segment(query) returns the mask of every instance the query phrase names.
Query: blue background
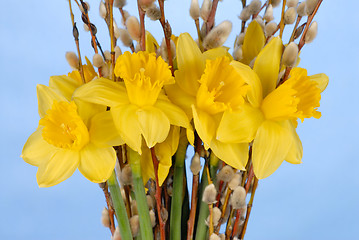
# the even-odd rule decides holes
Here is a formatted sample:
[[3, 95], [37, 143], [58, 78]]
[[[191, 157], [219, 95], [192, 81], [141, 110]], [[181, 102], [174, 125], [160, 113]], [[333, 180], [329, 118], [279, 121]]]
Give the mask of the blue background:
[[[259, 183], [249, 224], [246, 239], [299, 239], [357, 239], [359, 232], [359, 221], [358, 138], [359, 115], [358, 110], [358, 78], [359, 58], [357, 12], [359, 5], [358, 1], [324, 1], [315, 19], [319, 24], [319, 32], [315, 41], [302, 49], [300, 66], [308, 69], [309, 74], [324, 72], [330, 77], [330, 84], [322, 96], [320, 111], [323, 117], [319, 120], [309, 118], [297, 129], [304, 146], [303, 164], [298, 165], [283, 164], [277, 172]], [[37, 168], [27, 164], [19, 157], [24, 143], [30, 134], [36, 129], [39, 118], [37, 114], [36, 83], [47, 84], [50, 76], [66, 74], [71, 70], [64, 57], [66, 51], [77, 51], [71, 34], [72, 30], [67, 1], [17, 1], [17, 3], [1, 0], [0, 29], [0, 69], [1, 76], [0, 99], [1, 152], [0, 171], [0, 239], [110, 239], [109, 230], [103, 227], [100, 222], [101, 212], [106, 203], [99, 186], [88, 181], [77, 171], [71, 178], [54, 187], [40, 189], [37, 185], [35, 176]], [[166, 14], [175, 35], [186, 31], [195, 37], [195, 27], [188, 14], [190, 1], [173, 1], [166, 1]], [[237, 0], [227, 0], [219, 3], [217, 17], [217, 22], [227, 19], [233, 21], [233, 31], [226, 45], [232, 46], [235, 35], [240, 31], [240, 22], [237, 17], [241, 10], [241, 3]], [[108, 33], [105, 23], [98, 15], [98, 1], [90, 1], [90, 18], [98, 28], [98, 38], [104, 49], [109, 49]], [[83, 31], [79, 12], [76, 8], [75, 16], [80, 32], [82, 54], [92, 58], [93, 52], [90, 48], [90, 35]], [[148, 28], [160, 42], [163, 35], [159, 22], [151, 22], [146, 18]], [[136, 1], [129, 1], [129, 5], [124, 8], [132, 14], [137, 15]], [[115, 16], [120, 27], [120, 13], [115, 10]]]

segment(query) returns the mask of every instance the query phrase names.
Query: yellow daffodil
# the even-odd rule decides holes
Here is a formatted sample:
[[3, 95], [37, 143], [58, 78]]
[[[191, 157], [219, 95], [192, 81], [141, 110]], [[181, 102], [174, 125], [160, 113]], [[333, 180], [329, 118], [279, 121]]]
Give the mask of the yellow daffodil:
[[[80, 88], [74, 94], [75, 99], [79, 99], [107, 106], [109, 106], [116, 126], [120, 135], [127, 145], [142, 155], [142, 136], [147, 148], [151, 148], [165, 141], [169, 134], [171, 125], [191, 129], [187, 116], [181, 109], [169, 101], [163, 92], [162, 86], [175, 83], [168, 65], [160, 58], [156, 58], [155, 54], [144, 52], [132, 53], [126, 52], [117, 59], [115, 70], [116, 75], [124, 80], [124, 82], [114, 82], [110, 80], [102, 78], [94, 80]], [[168, 165], [168, 159], [164, 160], [163, 157], [159, 164]], [[189, 140], [193, 143], [193, 135], [189, 133]], [[172, 153], [166, 154], [172, 156], [173, 151], [169, 151]]]
[[[247, 78], [247, 83], [250, 87], [247, 97], [248, 102], [241, 109], [224, 114], [221, 122], [218, 128], [219, 139], [224, 142], [244, 142], [253, 141], [253, 148], [252, 157], [254, 172], [259, 179], [265, 178], [272, 174], [281, 164], [285, 160], [290, 163], [297, 164], [301, 163], [302, 153], [302, 145], [294, 127], [292, 122], [298, 118], [302, 120], [311, 117], [319, 118], [321, 113], [316, 110], [320, 105], [320, 94], [325, 88], [328, 82], [328, 77], [324, 74], [320, 74], [309, 77], [305, 69], [297, 68], [292, 69], [290, 78], [280, 86], [276, 88], [283, 45], [280, 38], [274, 38], [263, 49], [258, 55], [254, 65], [254, 70], [259, 78]], [[234, 64], [239, 66], [239, 62]]]
[[258, 22], [256, 21], [252, 21], [247, 28], [243, 43], [242, 49], [243, 51], [243, 57], [241, 61], [243, 63], [248, 65], [259, 53], [264, 46], [265, 44], [265, 36], [262, 28]]
[[[83, 65], [83, 69], [85, 81], [86, 83], [89, 82], [98, 76], [92, 64], [87, 57], [85, 57], [87, 65]], [[78, 70], [75, 70], [69, 73], [68, 72], [68, 77], [69, 77], [76, 80], [80, 84], [84, 83]]]
[[200, 85], [198, 81], [199, 81], [205, 69], [206, 59], [214, 59], [220, 56], [226, 56], [232, 58], [225, 48], [221, 47], [221, 48], [212, 49], [203, 53], [201, 51], [196, 43], [188, 33], [181, 33], [177, 40], [176, 56], [178, 69], [175, 72], [175, 76], [176, 84], [164, 86], [170, 100], [184, 110], [189, 118], [192, 119], [192, 114], [191, 105], [195, 104], [196, 100], [196, 95]]
[[[38, 167], [37, 180], [40, 187], [49, 187], [57, 184], [65, 180], [71, 176], [77, 168], [90, 181], [98, 183], [106, 181], [110, 176], [114, 168], [116, 159], [116, 154], [112, 146], [124, 143], [114, 132], [116, 132], [110, 113], [105, 110], [98, 114], [98, 109], [94, 109], [91, 105], [83, 103], [79, 105], [60, 94], [61, 91], [42, 85], [37, 86], [39, 106], [39, 113], [41, 118], [38, 129], [29, 137], [23, 149], [22, 158], [28, 163]], [[65, 76], [59, 76], [51, 78], [50, 85], [59, 84], [62, 78], [71, 82], [69, 78]], [[59, 89], [66, 92], [69, 88], [63, 87]]]
[[[213, 60], [207, 60], [206, 67], [202, 76], [199, 82], [200, 86], [196, 96], [196, 104], [192, 106], [194, 123], [198, 134], [204, 143], [206, 148], [211, 148], [214, 154], [222, 160], [237, 169], [244, 170], [248, 157], [248, 143], [224, 142], [218, 137], [221, 133], [218, 128], [224, 115], [241, 108], [245, 102], [245, 98], [248, 88], [246, 82], [250, 82], [245, 78], [251, 78], [254, 74], [250, 68], [240, 63], [233, 61], [224, 56]], [[241, 67], [236, 66], [238, 63]]]

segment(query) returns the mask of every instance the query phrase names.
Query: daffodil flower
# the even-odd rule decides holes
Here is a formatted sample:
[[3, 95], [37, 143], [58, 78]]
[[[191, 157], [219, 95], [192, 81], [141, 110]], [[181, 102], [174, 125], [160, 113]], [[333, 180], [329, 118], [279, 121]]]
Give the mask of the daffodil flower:
[[[320, 74], [312, 76], [307, 76], [307, 70], [300, 68], [295, 68], [291, 70], [289, 79], [280, 86], [276, 88], [283, 46], [282, 42], [280, 38], [273, 38], [261, 51], [257, 57], [253, 69], [259, 77], [246, 78], [247, 82], [251, 89], [248, 91], [247, 102], [241, 109], [224, 114], [217, 131], [218, 137], [221, 141], [230, 143], [235, 142], [244, 142], [253, 141], [253, 148], [252, 157], [254, 173], [260, 179], [266, 178], [278, 169], [278, 168], [284, 160], [293, 164], [297, 164], [301, 163], [302, 155], [303, 151], [301, 142], [292, 123], [299, 119], [303, 120], [310, 117], [320, 118], [320, 114], [317, 110], [321, 96], [320, 95], [327, 85], [328, 81], [328, 77], [324, 74]], [[235, 63], [238, 67], [240, 67], [240, 63]]]
[[[123, 144], [122, 139], [118, 138], [110, 113], [104, 110], [100, 114], [98, 109], [89, 104], [83, 103], [78, 104], [59, 93], [62, 92], [69, 94], [74, 91], [71, 86], [76, 81], [65, 76], [58, 76], [50, 79], [50, 86], [62, 85], [61, 89], [56, 89], [42, 85], [37, 86], [40, 119], [38, 129], [29, 137], [23, 149], [22, 158], [28, 163], [38, 167], [37, 176], [37, 182], [40, 187], [49, 187], [57, 184], [65, 180], [71, 176], [77, 168], [90, 181], [98, 183], [106, 181], [110, 176], [114, 168], [116, 159], [116, 154], [112, 146]], [[67, 80], [68, 84], [64, 84], [61, 80]]]
[[[161, 57], [156, 58], [155, 54], [144, 52], [132, 53], [126, 52], [117, 59], [115, 70], [116, 75], [124, 80], [124, 82], [114, 82], [110, 80], [102, 78], [94, 80], [80, 88], [74, 94], [74, 98], [99, 104], [109, 106], [115, 124], [121, 137], [128, 146], [142, 155], [143, 150], [142, 143], [144, 139], [146, 149], [154, 147], [158, 144], [163, 143], [168, 137], [171, 125], [185, 128], [189, 130], [188, 135], [190, 142], [193, 142], [193, 133], [188, 118], [182, 109], [172, 103], [163, 92], [163, 86], [169, 84], [173, 84], [174, 80], [168, 65]], [[169, 162], [174, 152], [170, 149], [165, 155], [168, 157], [159, 157], [159, 168], [165, 167], [168, 169]], [[157, 156], [163, 148], [159, 144], [157, 147]], [[167, 177], [168, 170], [165, 173]]]
[[164, 86], [169, 99], [175, 104], [185, 111], [190, 120], [192, 117], [192, 111], [191, 107], [196, 101], [196, 95], [200, 85], [198, 81], [199, 81], [204, 71], [207, 58], [208, 59], [214, 59], [221, 56], [226, 56], [231, 59], [233, 59], [224, 47], [209, 50], [203, 53], [201, 51], [196, 43], [188, 33], [181, 33], [177, 40], [176, 56], [178, 69], [175, 72], [175, 84]]

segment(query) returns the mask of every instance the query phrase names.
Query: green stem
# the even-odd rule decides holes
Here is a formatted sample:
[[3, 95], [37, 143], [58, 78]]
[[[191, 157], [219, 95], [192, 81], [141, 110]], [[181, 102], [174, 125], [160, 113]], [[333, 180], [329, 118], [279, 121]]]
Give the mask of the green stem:
[[182, 211], [183, 189], [184, 166], [184, 162], [186, 157], [186, 152], [188, 144], [186, 137], [181, 137], [178, 149], [175, 155], [175, 163], [173, 181], [173, 193], [171, 203], [170, 226], [170, 240], [181, 240], [181, 219]]
[[131, 240], [133, 239], [129, 222], [124, 202], [122, 198], [121, 191], [118, 183], [116, 177], [115, 171], [113, 171], [113, 172], [109, 179], [108, 180], [108, 185], [110, 189], [112, 201], [114, 206], [116, 216], [121, 236], [123, 240]]
[[153, 240], [153, 236], [152, 229], [147, 202], [145, 191], [141, 174], [140, 159], [140, 155], [136, 152], [129, 148], [128, 147], [129, 161], [131, 166], [133, 178], [133, 184], [136, 201], [139, 215], [140, 228], [141, 238], [148, 240]]
[[208, 172], [204, 170], [202, 174], [199, 196], [198, 198], [199, 212], [197, 221], [197, 225], [195, 239], [198, 240], [202, 240], [206, 239], [208, 226], [204, 223], [209, 214], [209, 209], [207, 204], [202, 201], [202, 198], [205, 187], [208, 185], [207, 173]]
[[210, 167], [209, 165], [210, 175], [212, 176], [210, 176], [213, 183], [216, 183], [217, 170], [218, 168], [219, 158], [212, 152], [210, 156], [210, 162], [209, 160]]

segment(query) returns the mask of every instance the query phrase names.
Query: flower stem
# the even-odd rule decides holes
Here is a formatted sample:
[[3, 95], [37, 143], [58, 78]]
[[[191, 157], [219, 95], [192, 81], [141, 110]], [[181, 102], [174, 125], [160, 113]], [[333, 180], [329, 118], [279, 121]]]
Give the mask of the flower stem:
[[209, 214], [209, 209], [207, 204], [202, 201], [202, 198], [205, 187], [208, 185], [207, 171], [204, 170], [202, 175], [200, 187], [200, 193], [198, 198], [199, 210], [196, 232], [195, 239], [198, 240], [202, 240], [206, 239], [207, 231], [207, 226], [205, 223], [205, 221]]
[[115, 171], [113, 171], [113, 172], [109, 179], [108, 180], [108, 185], [110, 189], [112, 201], [115, 209], [115, 212], [122, 239], [125, 240], [131, 240], [133, 239], [129, 222], [124, 202], [122, 198], [122, 197], [119, 185], [117, 181]]
[[188, 144], [187, 139], [181, 138], [175, 157], [175, 163], [173, 181], [173, 193], [171, 203], [170, 226], [170, 240], [181, 240], [181, 222], [182, 208], [183, 188], [184, 166], [184, 161], [186, 157], [186, 152]]
[[145, 191], [141, 174], [140, 159], [140, 155], [135, 151], [128, 147], [129, 161], [131, 166], [133, 177], [133, 184], [136, 201], [139, 215], [140, 228], [141, 238], [148, 240], [153, 240], [153, 236], [151, 223], [149, 214], [149, 210], [146, 197]]

